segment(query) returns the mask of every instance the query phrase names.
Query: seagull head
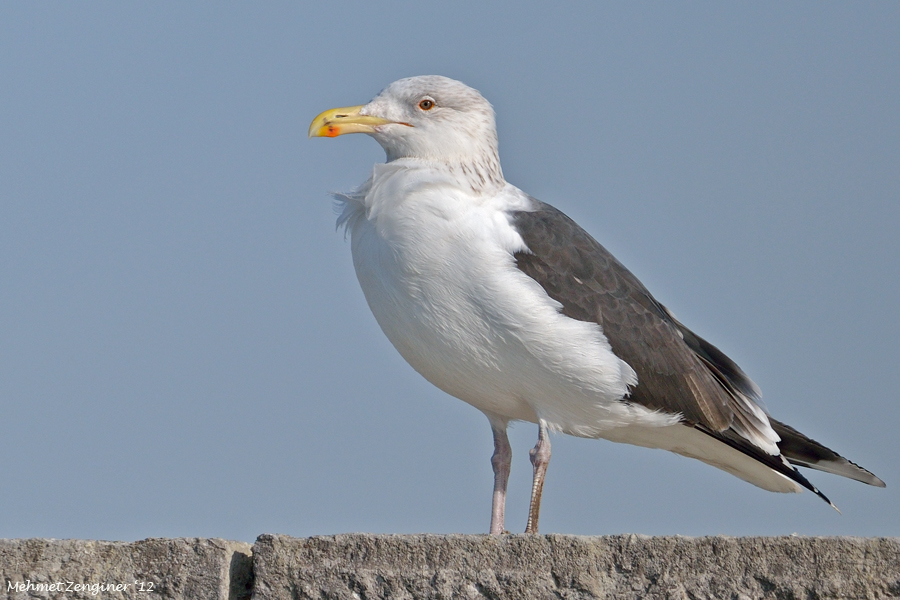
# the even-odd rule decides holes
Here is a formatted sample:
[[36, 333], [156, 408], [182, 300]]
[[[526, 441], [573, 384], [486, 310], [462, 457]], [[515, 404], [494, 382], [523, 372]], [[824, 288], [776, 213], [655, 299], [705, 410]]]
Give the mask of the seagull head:
[[398, 80], [391, 84], [366, 105], [332, 109], [319, 114], [309, 128], [309, 137], [334, 137], [349, 133], [365, 133], [375, 138], [384, 149], [389, 161], [405, 158], [422, 160], [435, 166], [444, 166], [467, 180], [475, 190], [504, 184], [499, 161], [494, 111], [489, 102], [476, 90], [458, 81], [440, 76], [420, 76]]

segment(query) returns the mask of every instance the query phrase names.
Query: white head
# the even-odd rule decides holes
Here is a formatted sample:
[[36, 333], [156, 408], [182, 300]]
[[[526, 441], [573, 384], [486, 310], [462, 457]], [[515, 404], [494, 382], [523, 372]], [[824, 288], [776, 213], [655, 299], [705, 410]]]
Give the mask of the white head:
[[420, 76], [398, 80], [391, 84], [367, 105], [335, 109], [320, 114], [310, 126], [309, 137], [333, 137], [346, 133], [366, 133], [375, 138], [385, 150], [388, 161], [404, 158], [419, 159], [438, 166], [444, 166], [464, 176], [475, 190], [504, 184], [499, 162], [494, 110], [480, 93], [460, 82], [441, 76]]

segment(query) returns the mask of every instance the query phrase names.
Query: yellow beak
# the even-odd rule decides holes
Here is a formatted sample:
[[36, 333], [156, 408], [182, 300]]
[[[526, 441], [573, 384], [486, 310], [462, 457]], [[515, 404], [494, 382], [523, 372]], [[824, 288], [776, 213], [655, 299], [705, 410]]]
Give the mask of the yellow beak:
[[318, 115], [312, 122], [309, 129], [309, 137], [335, 137], [343, 134], [356, 133], [374, 133], [377, 126], [393, 122], [383, 118], [359, 114], [363, 106], [354, 106], [328, 110]]

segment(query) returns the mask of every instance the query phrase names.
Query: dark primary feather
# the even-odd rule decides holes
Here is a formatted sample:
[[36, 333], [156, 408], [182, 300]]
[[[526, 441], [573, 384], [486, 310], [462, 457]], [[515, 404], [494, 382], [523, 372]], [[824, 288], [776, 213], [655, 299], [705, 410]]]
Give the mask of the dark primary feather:
[[813, 492], [834, 508], [837, 509], [830, 500], [810, 482], [806, 478], [803, 474], [794, 468], [784, 455], [770, 455], [751, 443], [731, 429], [720, 432], [711, 431], [701, 425], [696, 425], [695, 428], [725, 444], [737, 450], [787, 477]]
[[885, 487], [885, 483], [871, 472], [847, 459], [789, 426], [770, 417], [769, 420], [776, 433], [780, 436], [781, 440], [778, 444], [780, 450], [787, 459], [793, 464], [839, 475], [878, 487]]
[[761, 403], [761, 391], [739, 366], [717, 348], [685, 327], [662, 305], [656, 301], [638, 279], [576, 223], [554, 207], [533, 199], [536, 210], [512, 212], [512, 222], [530, 251], [515, 253], [516, 266], [540, 284], [547, 294], [562, 305], [562, 313], [571, 318], [600, 324], [615, 354], [630, 365], [637, 373], [638, 381], [627, 401], [670, 413], [681, 413], [687, 426], [692, 426], [783, 474], [829, 500], [787, 462], [840, 475], [883, 488], [884, 483], [874, 475], [786, 425], [770, 418], [768, 422], [781, 438], [778, 447], [784, 456], [771, 456], [749, 441], [742, 433], [764, 425], [747, 407], [747, 403]]
[[666, 313], [681, 333], [684, 341], [695, 354], [702, 359], [723, 385], [736, 393], [742, 394], [756, 402], [761, 402], [761, 391], [758, 387], [744, 372], [738, 365], [716, 347], [694, 333], [677, 320], [666, 308]]

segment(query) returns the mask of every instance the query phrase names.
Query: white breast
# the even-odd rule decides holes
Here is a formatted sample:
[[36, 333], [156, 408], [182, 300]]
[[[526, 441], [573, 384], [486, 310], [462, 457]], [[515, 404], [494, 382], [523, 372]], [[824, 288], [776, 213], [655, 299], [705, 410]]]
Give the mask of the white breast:
[[546, 420], [551, 427], [576, 435], [593, 437], [610, 428], [631, 425], [668, 425], [677, 420], [622, 401], [630, 386], [636, 384], [635, 371], [613, 354], [598, 324], [576, 321], [560, 314], [560, 305], [549, 297], [538, 284], [516, 268], [513, 253], [526, 247], [509, 222], [507, 211], [529, 209], [530, 199], [511, 185], [494, 195], [475, 195], [460, 188], [450, 176], [405, 160], [377, 166], [372, 178], [354, 195], [340, 197], [346, 202], [340, 222], [346, 222], [350, 232], [354, 266], [368, 304], [385, 334], [409, 364], [437, 387], [487, 412], [511, 419], [531, 421]]

